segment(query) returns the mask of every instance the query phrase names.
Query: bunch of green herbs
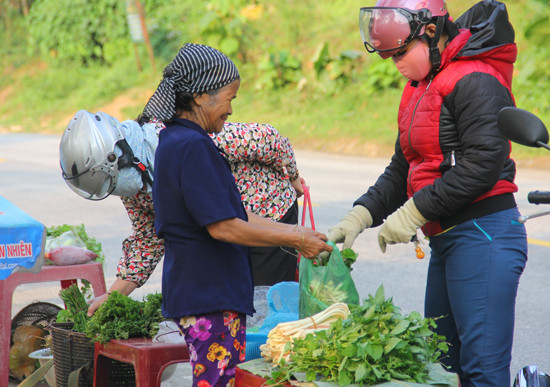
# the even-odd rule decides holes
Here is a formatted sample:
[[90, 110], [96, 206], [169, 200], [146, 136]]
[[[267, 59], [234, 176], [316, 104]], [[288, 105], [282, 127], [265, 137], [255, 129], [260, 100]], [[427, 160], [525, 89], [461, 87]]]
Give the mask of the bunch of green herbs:
[[56, 322], [73, 322], [74, 324], [72, 330], [79, 332], [84, 332], [90, 317], [87, 316], [88, 306], [84, 295], [80, 290], [77, 283], [75, 283], [59, 292], [59, 296], [65, 304], [66, 308], [59, 311], [56, 318]]
[[85, 332], [88, 337], [94, 341], [105, 343], [113, 339], [127, 339], [133, 337], [153, 337], [158, 331], [159, 324], [163, 319], [161, 311], [162, 297], [161, 293], [150, 294], [144, 297], [143, 301], [135, 300], [114, 290], [109, 296], [105, 302], [98, 308], [88, 323]]
[[347, 319], [334, 322], [329, 329], [311, 334], [286, 345], [292, 347], [292, 353], [289, 362], [282, 361], [273, 370], [268, 384], [272, 385], [290, 381], [295, 373], [305, 373], [306, 381], [329, 381], [336, 382], [341, 386], [346, 386], [354, 383], [368, 385], [381, 383], [393, 380], [408, 382], [424, 383], [428, 380], [430, 364], [435, 363], [448, 349], [445, 338], [436, 334], [433, 330], [436, 326], [435, 320], [421, 317], [420, 313], [414, 312], [404, 316], [398, 307], [393, 304], [392, 299], [385, 299], [383, 286], [379, 286], [375, 296], [365, 300], [362, 306], [350, 306], [351, 314]]

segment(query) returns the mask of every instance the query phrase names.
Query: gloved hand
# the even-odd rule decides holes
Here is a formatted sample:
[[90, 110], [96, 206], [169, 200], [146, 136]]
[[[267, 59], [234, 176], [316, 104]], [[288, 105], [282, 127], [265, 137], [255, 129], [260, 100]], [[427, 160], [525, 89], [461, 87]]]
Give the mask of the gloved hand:
[[[342, 250], [347, 248], [351, 248], [357, 236], [365, 229], [371, 226], [373, 222], [370, 212], [364, 207], [360, 205], [356, 205], [334, 227], [330, 228], [327, 234], [328, 240], [337, 243], [343, 242]], [[319, 260], [322, 262], [327, 262], [331, 253], [327, 252], [322, 252], [319, 256]]]
[[342, 249], [351, 248], [357, 236], [364, 230], [372, 225], [373, 221], [371, 214], [364, 206], [356, 205], [340, 220], [341, 221], [329, 230], [327, 235], [329, 240], [338, 243], [344, 242]]
[[416, 235], [417, 229], [421, 227], [428, 222], [418, 210], [412, 198], [410, 198], [403, 206], [398, 209], [386, 219], [379, 232], [378, 237], [378, 241], [382, 252], [385, 253], [387, 244], [404, 243], [408, 243]]

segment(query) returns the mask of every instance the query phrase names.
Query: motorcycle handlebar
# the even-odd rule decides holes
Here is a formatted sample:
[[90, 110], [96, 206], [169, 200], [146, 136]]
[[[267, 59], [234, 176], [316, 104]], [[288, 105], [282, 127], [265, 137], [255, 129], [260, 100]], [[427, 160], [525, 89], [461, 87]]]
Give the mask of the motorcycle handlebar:
[[528, 202], [534, 204], [550, 204], [550, 191], [537, 191], [539, 190], [531, 192], [528, 194]]

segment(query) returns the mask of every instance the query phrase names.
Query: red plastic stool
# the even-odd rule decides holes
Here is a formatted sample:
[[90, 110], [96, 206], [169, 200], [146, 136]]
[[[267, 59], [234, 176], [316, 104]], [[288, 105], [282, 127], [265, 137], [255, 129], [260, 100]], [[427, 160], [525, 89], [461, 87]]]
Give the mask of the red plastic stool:
[[65, 266], [43, 266], [40, 272], [36, 273], [26, 272], [17, 272], [12, 274], [5, 279], [0, 281], [0, 382], [0, 386], [7, 386], [9, 381], [9, 356], [11, 333], [11, 321], [12, 299], [13, 293], [18, 286], [24, 284], [56, 281], [60, 281], [62, 285], [77, 279], [84, 279], [90, 282], [95, 296], [103, 295], [106, 291], [106, 287], [102, 264], [98, 262], [93, 262], [79, 265]]
[[174, 344], [159, 342], [152, 342], [152, 340], [147, 338], [134, 338], [126, 340], [112, 340], [107, 344], [95, 343], [94, 366], [94, 386], [101, 387], [108, 386], [110, 370], [112, 359], [134, 365], [136, 381], [136, 387], [159, 387], [161, 384], [162, 373], [165, 368], [171, 364], [189, 361], [189, 352], [186, 344]]
[[[237, 366], [235, 374], [235, 387], [262, 387], [266, 385], [266, 379], [238, 367]], [[291, 387], [291, 385], [287, 383], [280, 385], [286, 387], [286, 386]]]

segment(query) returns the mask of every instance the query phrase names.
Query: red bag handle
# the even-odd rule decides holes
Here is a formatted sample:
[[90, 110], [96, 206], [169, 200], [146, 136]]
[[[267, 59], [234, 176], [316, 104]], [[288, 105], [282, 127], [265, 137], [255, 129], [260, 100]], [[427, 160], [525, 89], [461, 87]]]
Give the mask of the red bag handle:
[[305, 226], [306, 213], [309, 208], [310, 221], [312, 230], [315, 230], [315, 226], [312, 208], [311, 199], [309, 190], [307, 186], [303, 186], [304, 193], [303, 196], [303, 206], [302, 217], [301, 226]]
[[[301, 226], [305, 226], [306, 217], [306, 213], [309, 212], [310, 221], [312, 230], [315, 230], [315, 224], [314, 220], [312, 207], [310, 193], [308, 187], [304, 185], [303, 188], [304, 192], [303, 197], [303, 204], [302, 217]], [[297, 256], [297, 265], [296, 270], [295, 281], [298, 282], [299, 280], [299, 265], [301, 257], [300, 252]]]

